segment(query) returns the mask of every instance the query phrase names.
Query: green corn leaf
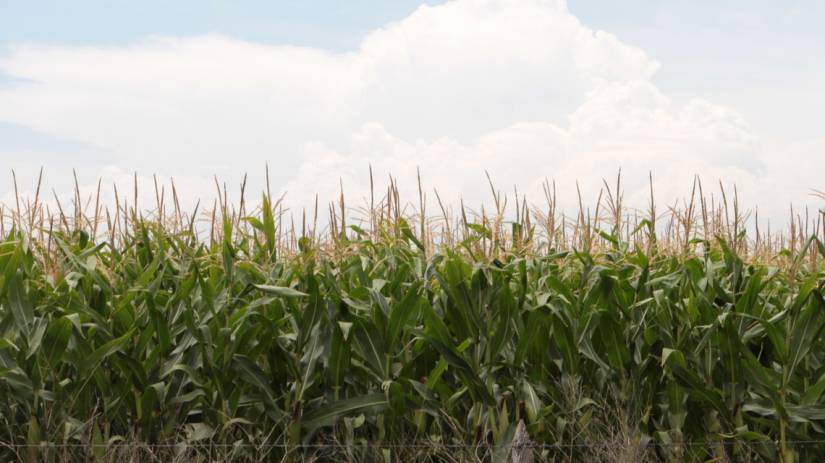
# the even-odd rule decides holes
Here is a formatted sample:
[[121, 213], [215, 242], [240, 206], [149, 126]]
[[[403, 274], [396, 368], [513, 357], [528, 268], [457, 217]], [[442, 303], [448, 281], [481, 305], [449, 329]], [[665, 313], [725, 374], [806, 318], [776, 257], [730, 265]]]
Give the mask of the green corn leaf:
[[121, 336], [107, 342], [95, 350], [83, 360], [82, 366], [85, 371], [90, 371], [95, 369], [105, 359], [126, 346], [132, 337], [134, 331], [134, 327]]
[[371, 393], [361, 396], [337, 401], [321, 407], [306, 414], [302, 418], [301, 422], [304, 427], [311, 432], [323, 426], [332, 426], [339, 418], [357, 413], [362, 413], [368, 411], [376, 412], [388, 407], [387, 399], [383, 393]]
[[61, 317], [51, 322], [48, 327], [45, 334], [43, 346], [43, 352], [48, 363], [53, 368], [55, 368], [65, 352], [68, 346], [72, 334], [73, 324], [69, 318], [65, 317]]
[[269, 285], [253, 285], [258, 289], [266, 293], [273, 294], [283, 297], [291, 298], [300, 297], [304, 297], [308, 296], [307, 294], [294, 289], [293, 288], [277, 286]]

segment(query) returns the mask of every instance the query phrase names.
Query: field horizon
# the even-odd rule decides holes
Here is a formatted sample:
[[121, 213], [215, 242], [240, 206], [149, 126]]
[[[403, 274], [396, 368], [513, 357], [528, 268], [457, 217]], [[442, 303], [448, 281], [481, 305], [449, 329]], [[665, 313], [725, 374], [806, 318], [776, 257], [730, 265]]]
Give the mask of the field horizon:
[[742, 204], [736, 184], [725, 185], [721, 179], [706, 185], [696, 174], [683, 195], [660, 202], [654, 187], [654, 172], [649, 172], [644, 203], [627, 204], [621, 168], [613, 179], [590, 180], [589, 202], [575, 180], [575, 191], [559, 192], [555, 180], [543, 180], [539, 196], [520, 193], [519, 185], [501, 189], [486, 171], [487, 198], [474, 205], [460, 196], [451, 198], [441, 196], [437, 185], [426, 185], [419, 173], [399, 188], [399, 179], [390, 173], [382, 185], [367, 165], [366, 185], [359, 186], [360, 195], [350, 198], [343, 183], [334, 196], [296, 204], [285, 201], [289, 191], [274, 192], [269, 177], [269, 166], [266, 162], [260, 191], [250, 191], [246, 173], [234, 187], [214, 176], [212, 195], [190, 199], [188, 207], [181, 199], [183, 191], [172, 178], [131, 175], [127, 179], [104, 184], [103, 178], [82, 186], [74, 172], [73, 190], [59, 193], [44, 183], [44, 169], [23, 188], [13, 169], [11, 173], [12, 183], [11, 199], [0, 202], [0, 237], [12, 228], [28, 231], [31, 238], [45, 237], [49, 231], [69, 232], [82, 229], [97, 239], [116, 245], [119, 228], [129, 227], [130, 221], [152, 221], [173, 229], [193, 231], [199, 239], [215, 241], [221, 237], [223, 218], [230, 220], [238, 231], [253, 232], [253, 216], [260, 215], [265, 198], [276, 216], [278, 243], [286, 243], [288, 252], [295, 252], [299, 236], [307, 236], [318, 242], [353, 231], [350, 226], [364, 230], [389, 217], [404, 218], [421, 240], [451, 244], [469, 232], [468, 224], [481, 224], [503, 238], [512, 233], [504, 225], [517, 223], [533, 229], [532, 239], [572, 249], [606, 242], [599, 232], [612, 233], [616, 227], [625, 242], [641, 241], [654, 230], [660, 244], [682, 250], [695, 245], [691, 240], [712, 240], [721, 237], [732, 243], [738, 235], [745, 254], [778, 256], [783, 249], [792, 253], [811, 236], [825, 236], [824, 208], [815, 209], [817, 200], [825, 203], [825, 191], [810, 188], [808, 201], [801, 206], [789, 205], [784, 219], [760, 217], [758, 204]]

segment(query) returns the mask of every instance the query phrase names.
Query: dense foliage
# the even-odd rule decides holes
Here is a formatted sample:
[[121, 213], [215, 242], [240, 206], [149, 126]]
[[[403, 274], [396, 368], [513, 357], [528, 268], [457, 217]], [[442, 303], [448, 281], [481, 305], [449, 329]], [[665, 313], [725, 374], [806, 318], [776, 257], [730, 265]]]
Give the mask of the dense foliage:
[[[681, 460], [811, 460], [825, 452], [825, 299], [823, 262], [777, 269], [744, 261], [723, 241], [691, 243], [706, 252], [658, 253], [603, 236], [612, 244], [598, 251], [503, 252], [493, 258], [474, 255], [471, 241], [427, 253], [404, 222], [388, 232], [369, 236], [355, 226], [323, 251], [304, 238], [296, 255], [277, 256], [271, 217], [252, 221], [255, 234], [234, 234], [228, 221], [222, 238], [210, 244], [152, 223], [134, 223], [133, 232], [116, 248], [91, 240], [86, 233], [53, 234], [59, 252], [40, 253], [37, 242], [13, 231], [0, 245], [0, 458], [60, 459], [70, 449], [75, 458], [116, 458], [118, 446], [142, 442], [148, 455], [160, 459], [279, 459], [317, 455], [337, 460], [505, 460], [518, 421], [524, 420], [538, 459], [567, 461], [579, 458]], [[487, 232], [479, 225], [467, 240], [480, 239]], [[814, 238], [807, 245], [823, 253], [822, 244]]]

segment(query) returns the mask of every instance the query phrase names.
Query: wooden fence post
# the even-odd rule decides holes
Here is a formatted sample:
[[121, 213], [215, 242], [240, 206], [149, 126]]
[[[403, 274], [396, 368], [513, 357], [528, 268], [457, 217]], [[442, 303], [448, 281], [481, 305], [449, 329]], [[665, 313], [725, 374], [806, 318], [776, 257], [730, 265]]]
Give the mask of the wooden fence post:
[[512, 441], [511, 454], [512, 463], [534, 463], [533, 443], [528, 435], [524, 421], [520, 420], [518, 424]]

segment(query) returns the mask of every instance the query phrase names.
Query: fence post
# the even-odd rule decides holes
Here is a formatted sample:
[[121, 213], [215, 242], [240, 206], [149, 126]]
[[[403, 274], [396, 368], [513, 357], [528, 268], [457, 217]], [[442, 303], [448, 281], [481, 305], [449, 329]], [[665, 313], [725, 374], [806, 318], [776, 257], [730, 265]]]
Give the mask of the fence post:
[[533, 444], [528, 434], [523, 420], [519, 420], [512, 442], [511, 453], [511, 457], [512, 463], [534, 463]]

